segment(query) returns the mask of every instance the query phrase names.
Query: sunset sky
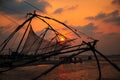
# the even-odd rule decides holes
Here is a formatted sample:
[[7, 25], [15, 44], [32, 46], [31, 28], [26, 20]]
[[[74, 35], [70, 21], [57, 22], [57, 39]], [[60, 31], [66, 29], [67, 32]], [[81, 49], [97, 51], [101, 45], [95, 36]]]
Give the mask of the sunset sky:
[[[102, 53], [107, 54], [120, 54], [120, 0], [0, 0], [0, 39], [5, 39], [7, 35], [12, 31], [9, 30], [11, 30], [18, 26], [18, 24], [21, 24], [25, 19], [26, 14], [29, 12], [32, 12], [36, 9], [32, 7], [24, 2], [25, 1], [29, 2], [30, 3], [35, 7], [39, 9], [39, 10], [36, 11], [40, 14], [52, 17], [66, 23], [66, 24], [71, 26], [95, 38], [96, 39], [100, 40], [97, 46], [97, 50], [98, 48]], [[37, 27], [36, 30], [37, 32]]]

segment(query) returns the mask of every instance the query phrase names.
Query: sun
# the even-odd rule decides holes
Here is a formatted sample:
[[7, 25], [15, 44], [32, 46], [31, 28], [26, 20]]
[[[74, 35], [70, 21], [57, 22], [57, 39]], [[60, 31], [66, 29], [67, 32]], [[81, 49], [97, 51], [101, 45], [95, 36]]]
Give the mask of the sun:
[[60, 40], [61, 42], [66, 41], [64, 40], [66, 39], [61, 37]]
[[23, 2], [23, 0], [16, 0], [16, 2], [21, 3], [19, 2]]
[[61, 42], [61, 43], [66, 41], [65, 37], [61, 36], [57, 37], [59, 38], [59, 42]]

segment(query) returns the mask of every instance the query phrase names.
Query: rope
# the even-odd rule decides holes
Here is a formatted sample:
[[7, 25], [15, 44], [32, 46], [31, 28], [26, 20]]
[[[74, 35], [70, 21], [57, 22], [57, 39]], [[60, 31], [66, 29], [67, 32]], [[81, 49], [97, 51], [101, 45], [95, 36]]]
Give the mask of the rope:
[[88, 35], [72, 27], [71, 28], [80, 33], [86, 36], [87, 37], [89, 38], [87, 39], [97, 40], [95, 39], [92, 37], [91, 37]]
[[0, 7], [8, 10], [14, 13], [21, 13], [9, 7], [1, 6], [0, 4]]
[[0, 14], [0, 15], [7, 19], [8, 20], [18, 25], [19, 25], [16, 21], [5, 15], [1, 13]]
[[65, 59], [58, 63], [53, 66], [39, 75], [33, 79], [31, 80], [36, 80], [44, 75], [48, 74], [50, 72], [54, 69], [61, 65], [62, 63], [66, 62], [66, 60], [74, 57], [80, 54], [81, 53], [88, 51], [89, 51], [89, 49], [87, 50], [83, 50], [78, 52], [78, 53], [70, 55], [71, 56], [65, 57]]
[[30, 6], [41, 12], [44, 12], [38, 8], [30, 3], [26, 1], [23, 2]]

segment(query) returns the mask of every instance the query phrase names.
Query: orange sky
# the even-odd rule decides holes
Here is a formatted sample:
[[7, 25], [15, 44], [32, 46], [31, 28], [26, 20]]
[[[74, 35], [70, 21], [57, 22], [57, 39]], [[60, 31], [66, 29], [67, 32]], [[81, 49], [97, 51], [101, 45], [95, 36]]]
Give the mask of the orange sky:
[[[118, 47], [120, 47], [118, 44], [120, 44], [119, 40], [120, 40], [120, 18], [120, 5], [119, 7], [120, 1], [118, 0], [25, 0], [28, 2], [32, 4], [36, 7], [43, 11], [43, 13], [42, 13], [38, 11], [38, 13], [52, 17], [66, 23], [67, 24], [77, 29], [79, 28], [79, 29], [87, 34], [100, 40], [101, 40], [101, 44], [99, 46], [100, 50], [101, 50], [107, 54], [114, 54], [113, 51], [116, 54], [120, 54], [120, 51]], [[31, 12], [35, 9], [28, 5], [24, 3], [24, 0], [14, 0], [10, 2], [9, 2], [2, 0], [0, 8], [0, 27], [5, 27], [9, 26], [16, 27], [17, 23], [21, 24], [25, 19], [26, 13], [27, 12]], [[37, 26], [33, 28], [35, 29], [34, 30], [38, 31], [40, 30], [36, 21], [36, 18], [35, 21], [32, 23]], [[58, 25], [51, 22], [55, 27], [56, 25], [58, 26], [57, 29], [59, 29], [59, 27]], [[0, 28], [1, 33], [0, 34], [1, 35], [2, 35], [4, 31], [2, 32], [3, 29]], [[108, 50], [104, 50], [101, 48], [104, 47], [107, 49]], [[108, 38], [107, 37], [111, 38], [108, 40], [107, 40]], [[16, 22], [15, 24], [13, 21], [15, 21]], [[41, 26], [43, 26], [42, 23]], [[110, 45], [107, 44], [111, 43], [110, 44]], [[110, 50], [108, 48], [109, 48], [110, 46]], [[12, 11], [13, 8], [13, 13]], [[19, 13], [16, 12], [18, 11]], [[12, 21], [10, 20], [14, 20]], [[6, 34], [5, 32], [4, 34]], [[114, 43], [115, 41], [115, 45]], [[29, 8], [26, 8], [27, 7]]]

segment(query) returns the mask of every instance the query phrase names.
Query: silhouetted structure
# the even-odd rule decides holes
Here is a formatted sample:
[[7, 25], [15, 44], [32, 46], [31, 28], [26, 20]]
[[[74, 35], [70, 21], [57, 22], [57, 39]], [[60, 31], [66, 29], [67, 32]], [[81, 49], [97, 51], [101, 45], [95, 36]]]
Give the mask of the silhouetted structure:
[[[21, 66], [25, 66], [32, 63], [37, 62], [35, 61], [45, 60], [51, 57], [60, 55], [62, 54], [68, 54], [68, 56], [65, 57], [61, 59], [61, 61], [55, 63], [54, 66], [42, 73], [38, 76], [33, 79], [34, 80], [35, 80], [51, 71], [55, 68], [62, 64], [69, 62], [77, 61], [77, 57], [76, 56], [88, 51], [92, 51], [97, 63], [99, 72], [99, 80], [101, 80], [101, 71], [100, 64], [98, 59], [97, 54], [104, 58], [107, 61], [116, 69], [120, 72], [120, 68], [116, 65], [110, 61], [110, 60], [97, 50], [96, 49], [95, 47], [98, 41], [77, 30], [73, 29], [75, 28], [70, 27], [64, 23], [60, 22], [60, 21], [49, 17], [36, 14], [36, 12], [33, 13], [28, 13], [29, 17], [11, 33], [9, 37], [0, 45], [0, 54], [5, 61], [6, 58], [6, 61], [1, 62], [0, 65], [2, 65], [2, 67], [10, 65], [9, 66], [10, 68], [6, 70], [2, 71], [0, 71], [1, 73], [4, 72], [14, 69], [17, 67]], [[54, 21], [56, 22], [68, 29], [75, 37], [76, 35], [76, 38], [70, 39], [66, 36], [54, 29], [52, 25], [49, 24], [45, 19]], [[45, 23], [48, 27], [43, 30], [39, 36], [35, 33], [33, 29], [31, 24], [33, 20], [36, 18]], [[13, 38], [13, 37], [17, 37], [14, 35], [21, 30], [25, 25], [27, 25], [26, 29], [25, 29], [23, 34], [20, 39], [20, 41], [18, 41], [13, 50], [9, 45]], [[49, 34], [50, 31], [53, 35], [52, 34], [49, 38], [49, 40], [46, 35]], [[61, 37], [65, 40], [64, 41], [60, 41], [59, 37]], [[6, 48], [7, 48], [12, 51], [10, 51], [6, 52]], [[77, 42], [77, 44], [72, 44], [73, 40], [75, 42]], [[85, 36], [87, 40], [83, 40], [85, 39], [81, 36]], [[17, 66], [12, 64], [16, 64], [17, 62]], [[88, 58], [91, 59], [91, 57]], [[70, 54], [67, 53], [72, 53]], [[5, 55], [7, 56], [2, 56]]]

